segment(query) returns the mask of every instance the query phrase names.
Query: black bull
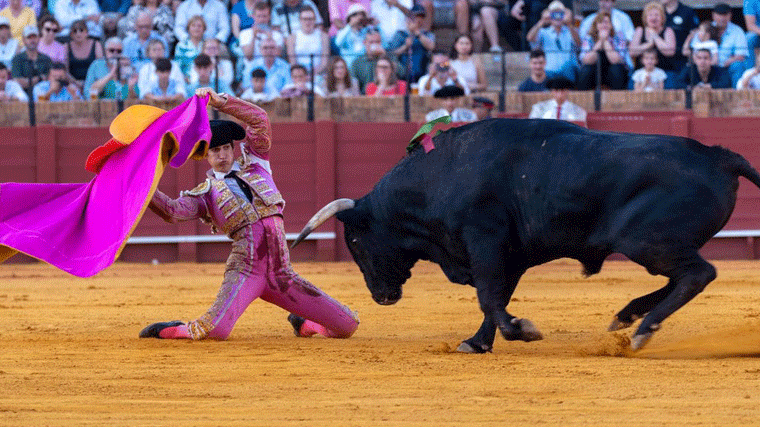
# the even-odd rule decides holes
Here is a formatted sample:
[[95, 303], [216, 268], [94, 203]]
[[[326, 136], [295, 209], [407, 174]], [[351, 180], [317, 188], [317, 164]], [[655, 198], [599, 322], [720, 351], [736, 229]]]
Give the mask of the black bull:
[[670, 136], [652, 136], [595, 131], [554, 120], [493, 119], [451, 129], [433, 138], [435, 149], [427, 153], [419, 146], [382, 177], [369, 194], [357, 200], [340, 199], [326, 206], [306, 225], [296, 243], [333, 214], [344, 223], [346, 244], [362, 272], [374, 300], [380, 304], [393, 304], [402, 297], [402, 288], [417, 260], [423, 259], [438, 263], [450, 281], [474, 286], [485, 318], [478, 332], [459, 346], [460, 351], [481, 353], [491, 350], [497, 326], [507, 340], [533, 341], [543, 337], [530, 321], [512, 316], [505, 310], [520, 278], [528, 268], [563, 257], [580, 260], [587, 276], [599, 272], [607, 255], [620, 252], [652, 273], [670, 279], [665, 287], [631, 301], [615, 317], [609, 330], [622, 329], [643, 318], [631, 342], [634, 350], [643, 346], [666, 318], [701, 292], [716, 276], [716, 269], [699, 255], [698, 250], [725, 225], [734, 208], [739, 175], [760, 187], [760, 176], [743, 157], [719, 146], [708, 147], [690, 139]]

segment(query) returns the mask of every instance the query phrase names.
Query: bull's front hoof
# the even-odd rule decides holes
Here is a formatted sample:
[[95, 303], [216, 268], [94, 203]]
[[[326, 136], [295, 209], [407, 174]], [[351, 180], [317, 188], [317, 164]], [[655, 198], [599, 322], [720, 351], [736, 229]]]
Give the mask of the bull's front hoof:
[[465, 340], [458, 346], [457, 351], [458, 352], [472, 354], [478, 354], [489, 353], [492, 351], [492, 347], [484, 344], [477, 344], [469, 340]]
[[500, 326], [500, 330], [505, 339], [510, 341], [519, 340], [527, 342], [539, 340], [543, 340], [543, 336], [533, 323], [527, 319], [512, 318], [508, 326], [504, 327]]
[[635, 335], [631, 340], [631, 347], [633, 351], [637, 351], [645, 346], [651, 338], [655, 332], [650, 332], [643, 334]]

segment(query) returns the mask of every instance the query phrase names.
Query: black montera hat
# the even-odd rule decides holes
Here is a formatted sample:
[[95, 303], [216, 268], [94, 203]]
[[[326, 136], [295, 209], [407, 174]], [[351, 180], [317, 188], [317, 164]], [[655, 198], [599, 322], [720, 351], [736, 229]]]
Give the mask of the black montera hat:
[[233, 143], [235, 141], [244, 139], [246, 135], [245, 131], [242, 126], [234, 122], [226, 120], [211, 120], [209, 124], [213, 136], [209, 142], [209, 149], [227, 144]]
[[434, 98], [445, 98], [460, 97], [465, 95], [464, 90], [458, 86], [452, 85], [448, 85], [442, 87], [434, 92]]
[[575, 87], [574, 83], [568, 79], [563, 77], [556, 77], [547, 80], [546, 87], [549, 89], [561, 90], [566, 89], [574, 89]]

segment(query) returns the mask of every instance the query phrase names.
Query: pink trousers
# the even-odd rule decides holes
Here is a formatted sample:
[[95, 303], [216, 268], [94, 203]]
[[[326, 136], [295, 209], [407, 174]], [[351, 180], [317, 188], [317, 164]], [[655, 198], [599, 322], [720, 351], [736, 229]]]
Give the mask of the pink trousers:
[[297, 274], [291, 267], [282, 217], [272, 215], [233, 233], [232, 251], [227, 261], [225, 276], [216, 300], [207, 312], [187, 325], [190, 336], [194, 339], [212, 338], [226, 340], [238, 319], [252, 302], [259, 297], [288, 311], [323, 326], [327, 336], [337, 338], [349, 338], [360, 324], [355, 313]]

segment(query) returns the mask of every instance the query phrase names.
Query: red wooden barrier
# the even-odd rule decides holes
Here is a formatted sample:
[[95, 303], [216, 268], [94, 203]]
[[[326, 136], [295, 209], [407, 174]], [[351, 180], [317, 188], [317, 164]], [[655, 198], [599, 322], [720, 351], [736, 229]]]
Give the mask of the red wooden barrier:
[[[322, 121], [314, 123], [272, 123], [274, 142], [270, 160], [276, 181], [287, 202], [285, 213], [286, 230], [290, 233], [298, 232], [314, 212], [335, 198], [343, 197], [358, 198], [370, 191], [377, 180], [404, 156], [409, 139], [419, 127], [420, 123], [361, 123]], [[107, 128], [70, 128], [42, 126], [35, 128], [0, 128], [1, 133], [9, 136], [0, 147], [0, 182], [85, 182], [93, 177], [84, 168], [84, 162], [90, 151], [108, 138]], [[588, 126], [593, 129], [689, 136], [709, 145], [719, 144], [743, 154], [755, 167], [760, 167], [760, 118], [696, 118], [684, 112], [589, 113]], [[227, 243], [178, 243], [180, 244], [128, 245], [121, 258], [128, 261], [149, 261], [156, 258], [162, 261], [223, 261], [230, 250]], [[342, 229], [336, 220], [330, 220], [319, 230], [337, 233], [337, 240], [306, 241], [292, 252], [295, 260], [345, 260], [350, 258], [343, 242]], [[760, 190], [742, 179], [736, 210], [726, 228], [730, 230], [760, 229]], [[203, 161], [189, 163], [179, 169], [168, 168], [159, 185], [161, 190], [174, 197], [182, 190], [192, 188], [204, 179], [208, 165]], [[197, 221], [168, 225], [148, 211], [135, 231], [134, 236], [163, 236], [209, 234], [209, 227]], [[759, 258], [760, 244], [753, 236], [728, 239], [713, 239], [703, 252], [711, 258]]]

